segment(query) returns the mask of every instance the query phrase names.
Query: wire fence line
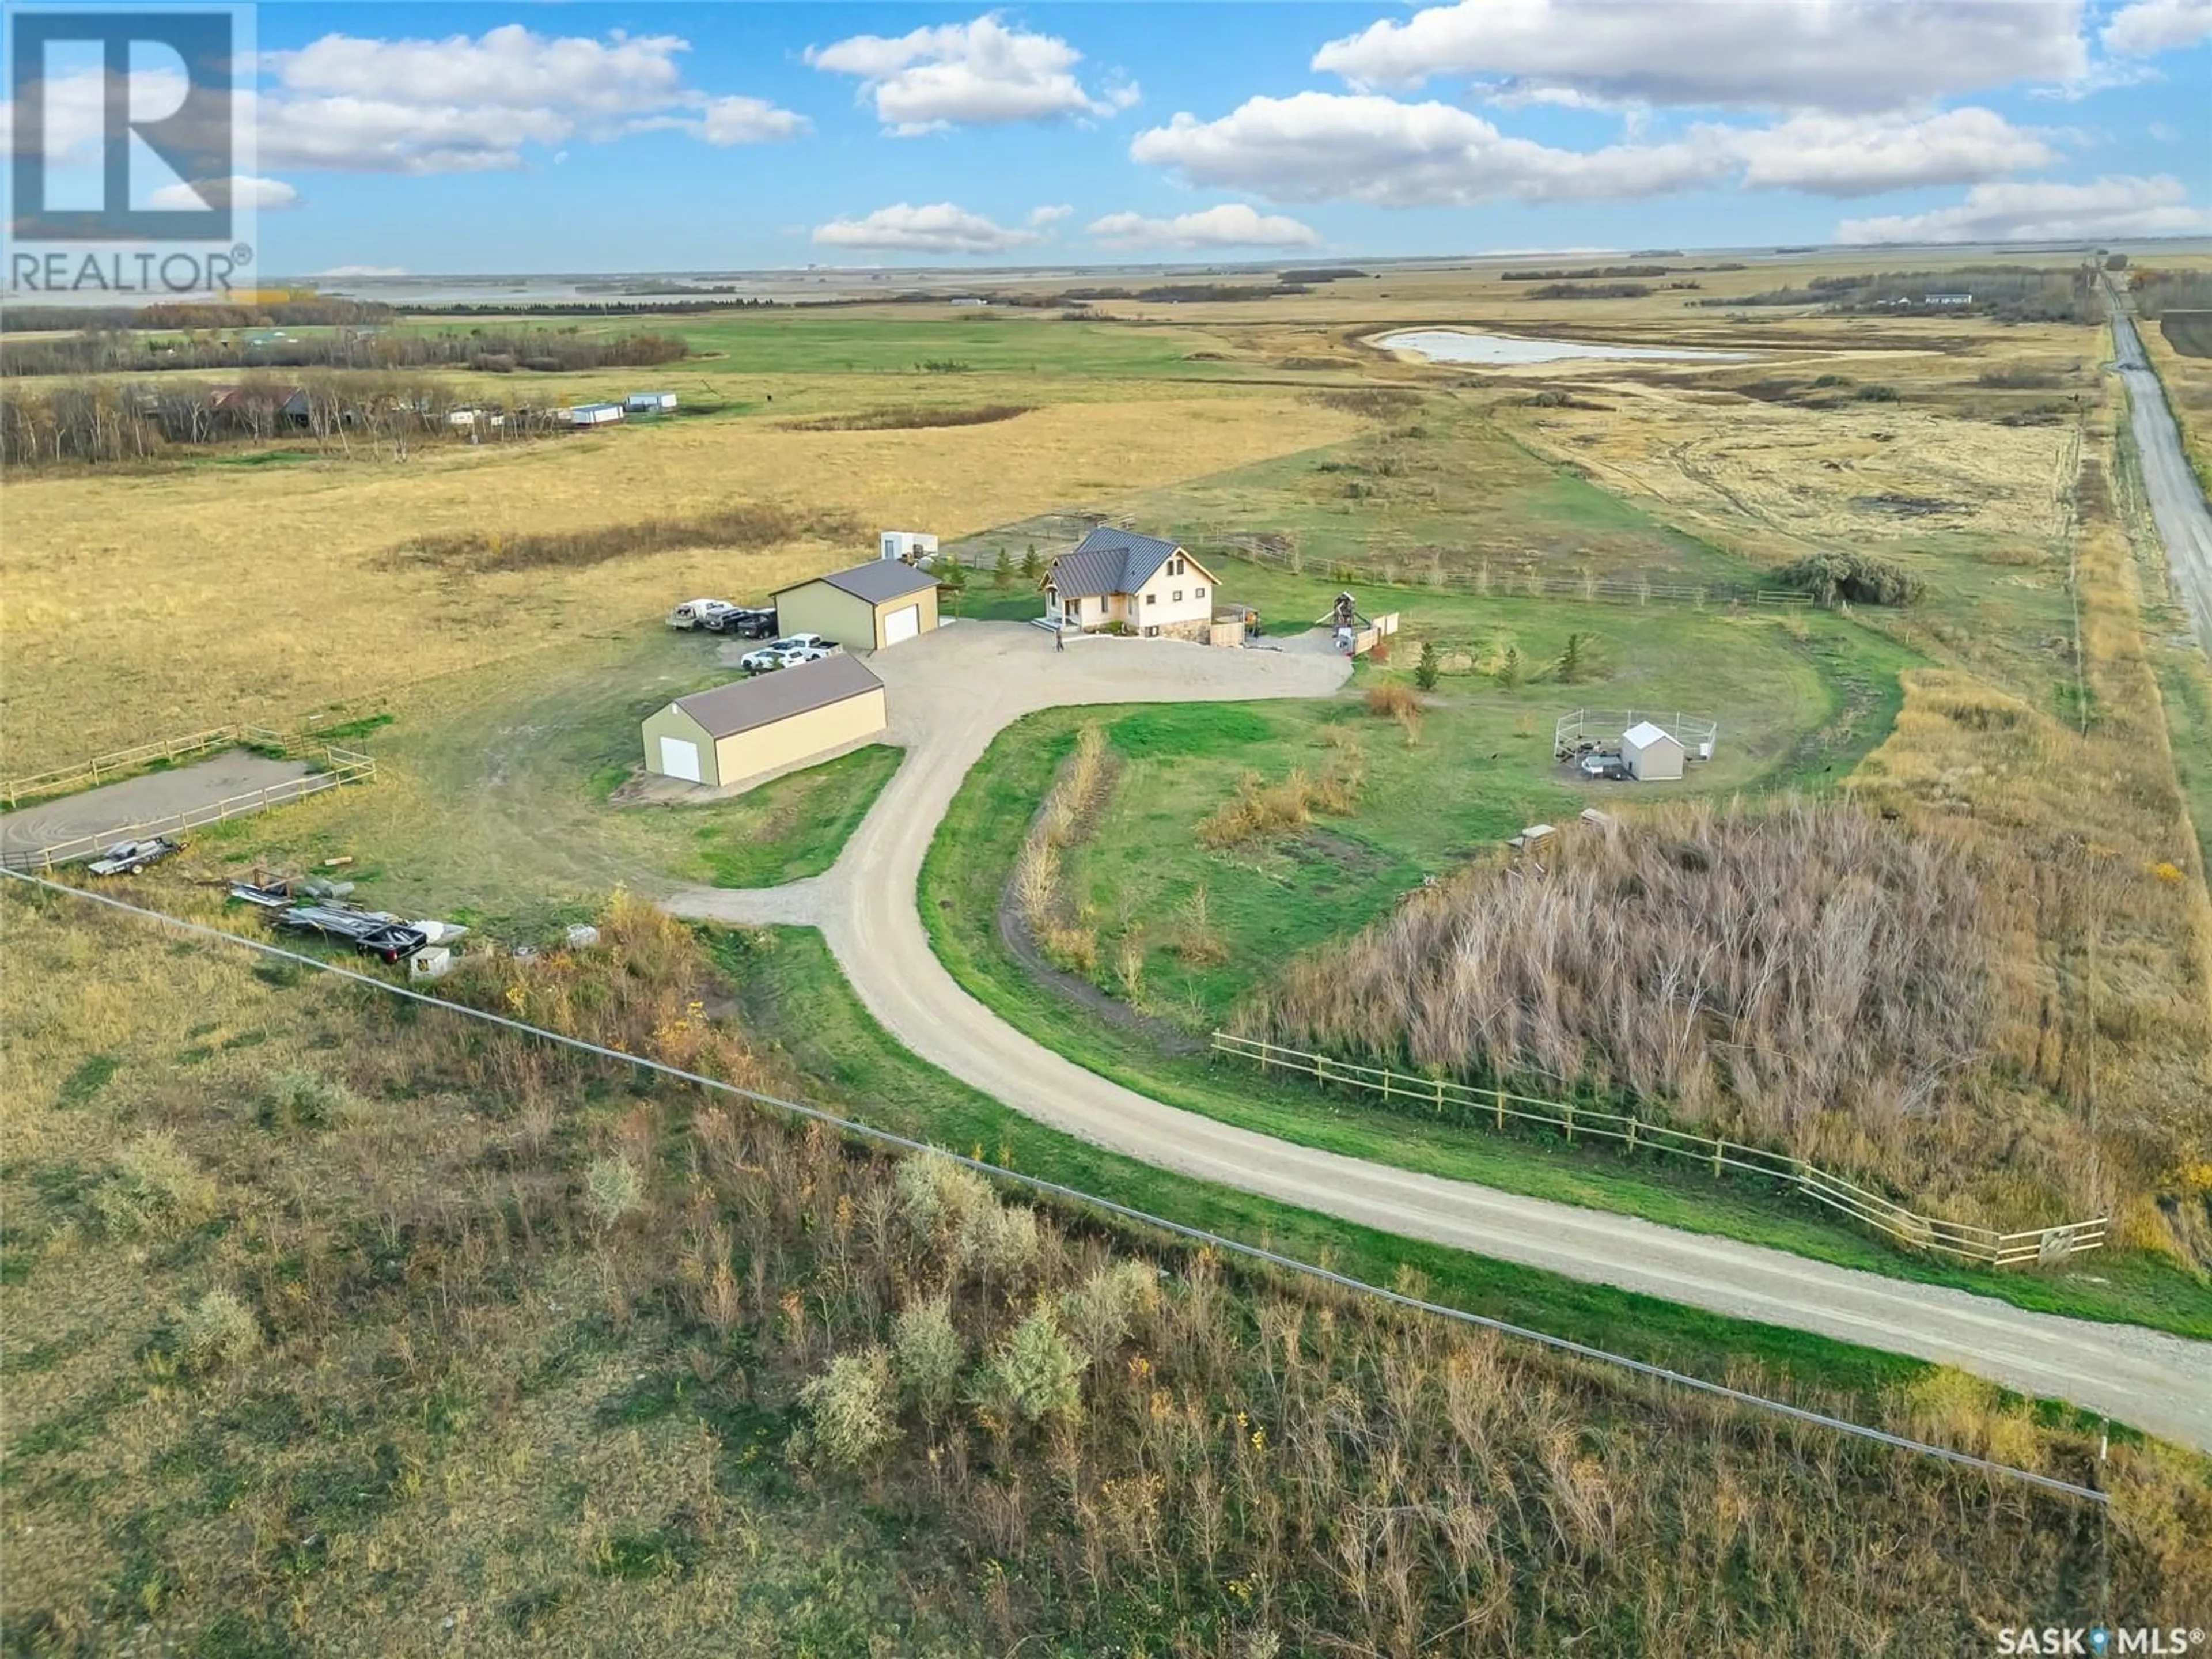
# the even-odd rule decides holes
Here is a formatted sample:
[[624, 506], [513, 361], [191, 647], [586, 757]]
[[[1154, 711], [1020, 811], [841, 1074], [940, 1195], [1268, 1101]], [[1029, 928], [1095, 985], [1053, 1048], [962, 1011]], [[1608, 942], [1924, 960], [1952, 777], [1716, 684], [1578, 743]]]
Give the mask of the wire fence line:
[[0, 803], [11, 811], [23, 801], [97, 787], [154, 766], [230, 747], [286, 748], [286, 739], [275, 731], [257, 726], [232, 724], [155, 740], [99, 755], [64, 767], [10, 779], [0, 784]]
[[2103, 1246], [2110, 1221], [2107, 1217], [2012, 1233], [1918, 1214], [1887, 1197], [1794, 1157], [1734, 1141], [1680, 1131], [1636, 1117], [1522, 1094], [1500, 1087], [1480, 1088], [1419, 1073], [1364, 1066], [1217, 1030], [1212, 1036], [1213, 1051], [1278, 1068], [1430, 1108], [1439, 1115], [1449, 1108], [1460, 1121], [1487, 1124], [1502, 1132], [1510, 1121], [1560, 1132], [1571, 1146], [1578, 1134], [1702, 1164], [1717, 1178], [1729, 1168], [1774, 1180], [1904, 1244], [1998, 1269], [2045, 1264]]
[[1445, 1321], [1487, 1331], [1733, 1404], [2104, 1506], [2109, 1495], [2097, 1488], [1917, 1439], [1605, 1350], [1579, 1341], [1394, 1290], [1267, 1248], [1140, 1210], [1056, 1182], [996, 1164], [843, 1116], [823, 1108], [776, 1097], [434, 995], [285, 947], [27, 873], [0, 869], [0, 876], [46, 892], [107, 908], [182, 933], [289, 962], [398, 998], [451, 1012], [461, 1017], [826, 1126], [861, 1142], [908, 1153], [939, 1156], [1006, 1185], [1076, 1205], [1320, 1283]]
[[321, 754], [325, 769], [153, 819], [116, 826], [37, 848], [0, 855], [0, 868], [52, 870], [58, 866], [91, 858], [116, 843], [183, 831], [258, 811], [347, 785], [373, 781], [378, 767], [373, 757], [359, 752], [325, 745]]
[[1276, 546], [1254, 537], [1200, 533], [1188, 538], [1193, 545], [1223, 550], [1236, 557], [1302, 574], [1308, 572], [1337, 582], [1380, 581], [1395, 586], [1425, 586], [1486, 597], [1559, 599], [1632, 605], [1747, 605], [1759, 609], [1800, 610], [1816, 608], [1815, 598], [1802, 590], [1725, 583], [1693, 583], [1644, 578], [1601, 578], [1594, 574], [1551, 575], [1523, 565], [1480, 559], [1472, 566], [1444, 563], [1445, 557], [1463, 558], [1465, 549], [1422, 549], [1363, 566], [1323, 557], [1309, 560], [1297, 550]]

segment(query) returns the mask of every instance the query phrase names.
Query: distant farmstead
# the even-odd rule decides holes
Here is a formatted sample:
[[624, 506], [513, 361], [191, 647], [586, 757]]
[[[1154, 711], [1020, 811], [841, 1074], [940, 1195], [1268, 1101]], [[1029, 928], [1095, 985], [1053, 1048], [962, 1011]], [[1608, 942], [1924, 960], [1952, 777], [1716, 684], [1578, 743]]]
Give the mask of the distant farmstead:
[[623, 406], [610, 402], [601, 402], [576, 405], [561, 411], [562, 416], [571, 427], [591, 427], [620, 422], [624, 417]]
[[1042, 582], [1048, 625], [1089, 631], [1119, 628], [1144, 635], [1206, 640], [1211, 633], [1217, 585], [1213, 574], [1175, 542], [1102, 526], [1092, 529], [1073, 550], [1054, 559]]
[[840, 654], [678, 698], [646, 720], [641, 726], [646, 772], [711, 787], [726, 787], [793, 768], [859, 744], [883, 731], [887, 717], [884, 684], [864, 664]]
[[628, 395], [625, 403], [625, 410], [631, 414], [654, 414], [672, 412], [678, 408], [678, 395], [672, 392], [635, 392]]

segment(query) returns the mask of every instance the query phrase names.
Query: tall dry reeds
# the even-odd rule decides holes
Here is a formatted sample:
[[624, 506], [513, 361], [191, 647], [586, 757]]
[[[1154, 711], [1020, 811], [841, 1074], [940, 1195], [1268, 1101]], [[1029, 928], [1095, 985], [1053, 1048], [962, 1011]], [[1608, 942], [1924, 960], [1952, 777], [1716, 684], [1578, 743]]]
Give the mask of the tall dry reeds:
[[1098, 949], [1095, 929], [1069, 914], [1062, 890], [1065, 853], [1078, 842], [1085, 823], [1111, 781], [1110, 752], [1102, 727], [1089, 722], [1079, 730], [1075, 746], [1042, 801], [1017, 860], [1012, 889], [1025, 927], [1048, 957], [1062, 969], [1088, 974], [1096, 967]]
[[1949, 838], [1910, 835], [1847, 805], [1795, 799], [1768, 806], [1682, 805], [1638, 819], [1574, 830], [1540, 872], [1531, 863], [1486, 862], [1349, 942], [1297, 962], [1255, 1007], [1257, 1019], [1285, 1040], [1334, 1053], [1395, 1059], [1466, 1075], [1540, 1077], [1653, 1100], [1687, 1123], [1738, 1126], [1790, 1146], [1822, 1115], [1842, 1112], [1874, 1132], [1936, 1112], [1964, 1060], [1984, 1051], [1997, 1013], [1984, 900], [2002, 885]]

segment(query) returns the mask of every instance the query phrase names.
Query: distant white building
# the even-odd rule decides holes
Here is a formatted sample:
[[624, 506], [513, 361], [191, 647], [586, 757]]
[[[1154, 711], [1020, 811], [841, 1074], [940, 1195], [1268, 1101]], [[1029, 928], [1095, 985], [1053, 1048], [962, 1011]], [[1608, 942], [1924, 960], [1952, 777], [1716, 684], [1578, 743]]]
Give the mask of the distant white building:
[[955, 307], [980, 307], [988, 306], [988, 301], [985, 298], [975, 296], [957, 296], [950, 300], [949, 304]]
[[1971, 292], [1929, 293], [1923, 296], [1923, 304], [1937, 307], [1958, 307], [1967, 306], [1972, 303], [1973, 296]]
[[576, 405], [560, 411], [562, 417], [572, 427], [590, 427], [620, 422], [624, 417], [623, 406], [610, 402], [600, 402]]
[[1656, 724], [1645, 720], [1629, 728], [1622, 736], [1622, 761], [1632, 776], [1638, 781], [1677, 781], [1684, 775], [1686, 752], [1681, 740]]
[[678, 395], [672, 392], [635, 392], [628, 395], [624, 407], [630, 413], [663, 413], [673, 411], [678, 406]]
[[939, 550], [939, 538], [931, 533], [894, 530], [879, 532], [879, 557], [884, 560], [896, 559], [912, 562], [924, 557], [933, 557]]

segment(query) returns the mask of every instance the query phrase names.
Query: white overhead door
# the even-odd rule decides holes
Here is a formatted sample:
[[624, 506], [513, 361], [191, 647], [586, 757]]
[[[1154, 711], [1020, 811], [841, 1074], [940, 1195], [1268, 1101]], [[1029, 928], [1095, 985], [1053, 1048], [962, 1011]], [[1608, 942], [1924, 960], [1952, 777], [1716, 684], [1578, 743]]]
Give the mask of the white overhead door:
[[884, 643], [887, 646], [915, 637], [920, 630], [919, 617], [920, 606], [918, 603], [892, 612], [884, 621]]
[[662, 735], [659, 739], [660, 764], [659, 770], [665, 775], [695, 782], [702, 781], [701, 760], [697, 744], [690, 741]]

